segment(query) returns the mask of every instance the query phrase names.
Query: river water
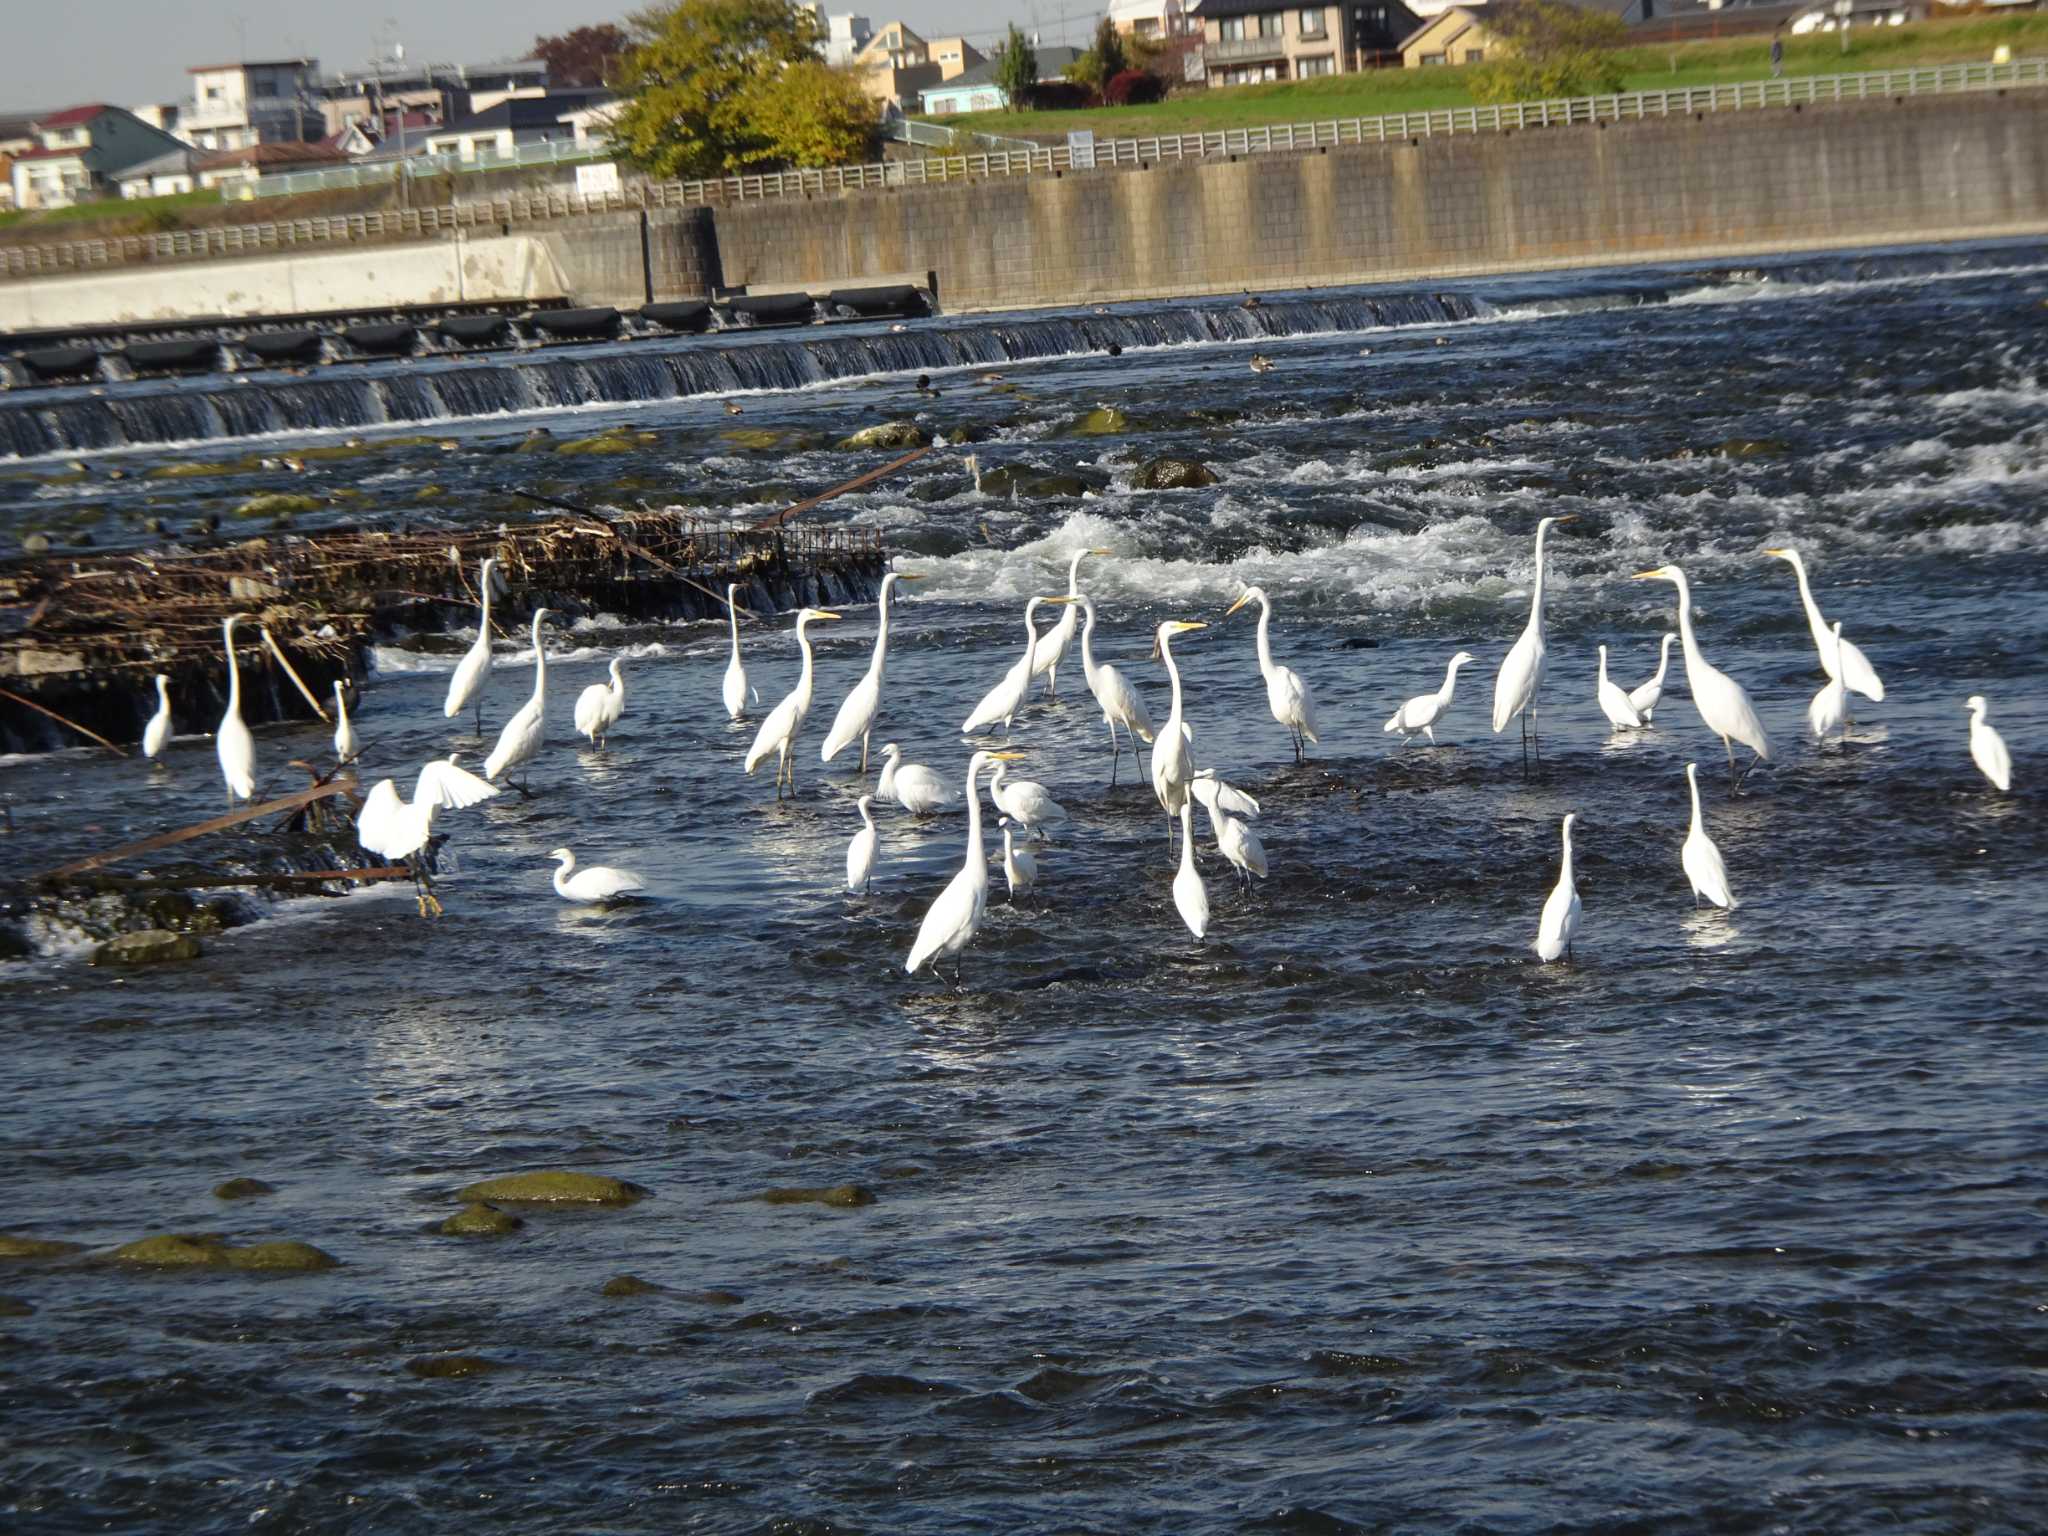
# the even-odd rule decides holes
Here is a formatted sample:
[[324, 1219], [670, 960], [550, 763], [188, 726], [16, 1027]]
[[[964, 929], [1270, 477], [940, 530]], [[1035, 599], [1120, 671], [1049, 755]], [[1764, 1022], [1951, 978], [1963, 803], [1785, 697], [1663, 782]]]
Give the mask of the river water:
[[[1027, 904], [995, 894], [960, 987], [902, 973], [921, 912], [960, 861], [963, 820], [883, 814], [883, 862], [869, 900], [839, 890], [858, 775], [815, 751], [873, 636], [871, 606], [820, 628], [819, 695], [791, 802], [738, 768], [749, 734], [720, 717], [723, 632], [577, 616], [549, 638], [551, 744], [519, 797], [449, 814], [439, 923], [397, 888], [269, 905], [189, 964], [118, 974], [84, 965], [79, 934], [39, 928], [37, 958], [0, 966], [6, 1231], [105, 1247], [164, 1230], [311, 1241], [342, 1261], [325, 1274], [137, 1273], [85, 1258], [1, 1262], [0, 1401], [0, 1523], [12, 1531], [1354, 1531], [2039, 1529], [2048, 1504], [2042, 1021], [2048, 854], [2037, 784], [2048, 573], [2048, 249], [2012, 245], [1453, 284], [1415, 324], [1218, 335], [1225, 322], [1147, 321], [1160, 341], [934, 371], [930, 398], [905, 369], [749, 391], [736, 424], [715, 395], [624, 398], [283, 435], [75, 449], [40, 439], [10, 470], [0, 528], [125, 543], [282, 484], [327, 502], [303, 521], [514, 515], [504, 487], [541, 477], [558, 494], [764, 512], [883, 458], [831, 452], [832, 437], [892, 415], [977, 431], [980, 469], [1082, 475], [1090, 495], [987, 495], [954, 450], [810, 516], [885, 527], [905, 571], [879, 734], [953, 778], [969, 750], [953, 728], [1017, 653], [1022, 600], [1063, 585], [1066, 553], [1088, 545], [1101, 648], [1166, 709], [1147, 631], [1170, 616], [1211, 623], [1177, 643], [1198, 755], [1259, 797], [1271, 878], [1243, 897], [1200, 832], [1215, 926], [1198, 946], [1173, 911], [1163, 817], [1130, 778], [1109, 789], [1106, 738], [1072, 664], [1011, 740], [1072, 813]], [[190, 734], [159, 771], [70, 751], [0, 763], [16, 871], [209, 815], [221, 800], [211, 741]], [[1624, 578], [1669, 559], [1693, 576], [1705, 652], [1752, 690], [1778, 749], [1735, 798], [1675, 667], [1655, 730], [1611, 737], [1594, 703], [1595, 646], [1640, 682], [1674, 613], [1671, 588]], [[448, 657], [403, 643], [382, 649], [358, 715], [371, 779], [471, 743], [440, 716]], [[550, 1166], [610, 1172], [652, 1191], [630, 1209], [550, 1214], [498, 1240], [434, 1234], [474, 1178]], [[1758, 551], [1789, 541], [1886, 682], [1845, 747], [1816, 748], [1802, 721], [1821, 677], [1789, 570]], [[1569, 511], [1552, 543], [1542, 772], [1487, 726], [1493, 672], [1525, 620], [1536, 518]], [[1316, 690], [1324, 739], [1299, 768], [1265, 707], [1247, 618], [1222, 613], [1247, 581], [1273, 594], [1276, 649]], [[1569, 968], [1530, 954], [1565, 811], [1576, 811], [1584, 921]], [[1678, 863], [1692, 758], [1741, 908], [1696, 913]], [[1461, 646], [1476, 653], [1436, 747], [1395, 749], [1380, 724]], [[600, 912], [555, 899], [547, 850], [641, 869], [650, 899]], [[571, 745], [572, 698], [622, 649], [630, 694], [608, 756]], [[2014, 794], [1995, 795], [1969, 764], [1963, 697], [1985, 692], [2017, 760]], [[515, 453], [534, 425], [569, 440], [617, 424], [654, 434], [627, 456]], [[1212, 463], [1213, 488], [1132, 493], [1132, 468], [1162, 451]], [[764, 700], [794, 681], [788, 617], [746, 635]], [[260, 731], [263, 780], [282, 791], [322, 730]], [[503, 648], [485, 714], [500, 723], [531, 686], [524, 645]], [[877, 1196], [862, 1208], [762, 1202], [771, 1187], [852, 1184]], [[364, 445], [295, 474], [256, 461], [351, 434]], [[455, 1352], [496, 1367], [458, 1380], [417, 1379], [406, 1362]], [[939, 322], [997, 352], [1034, 319]], [[1126, 434], [1071, 435], [1099, 405], [1128, 413]], [[208, 1192], [235, 1175], [277, 1192], [228, 1205]], [[601, 1296], [625, 1272], [663, 1290]]]

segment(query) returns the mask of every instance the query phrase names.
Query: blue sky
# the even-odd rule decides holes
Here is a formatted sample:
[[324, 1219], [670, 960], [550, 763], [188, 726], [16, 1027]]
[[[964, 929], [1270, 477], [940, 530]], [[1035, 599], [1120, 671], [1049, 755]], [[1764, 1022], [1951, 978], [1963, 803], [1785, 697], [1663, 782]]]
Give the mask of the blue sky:
[[[358, 7], [326, 0], [204, 0], [171, 5], [162, 0], [21, 0], [6, 7], [6, 47], [0, 50], [0, 112], [39, 110], [101, 100], [122, 105], [183, 98], [188, 66], [246, 58], [314, 56], [327, 68], [359, 65], [369, 59], [381, 35], [401, 39], [409, 59], [467, 63], [522, 56], [535, 36], [613, 19], [642, 7], [643, 0], [433, 0], [429, 3], [375, 0]], [[828, 9], [855, 10], [877, 23], [899, 17], [925, 36], [964, 32], [972, 38], [999, 33], [1011, 18], [1051, 43], [1083, 41], [1101, 7], [1083, 0], [911, 0], [889, 11], [828, 2]]]

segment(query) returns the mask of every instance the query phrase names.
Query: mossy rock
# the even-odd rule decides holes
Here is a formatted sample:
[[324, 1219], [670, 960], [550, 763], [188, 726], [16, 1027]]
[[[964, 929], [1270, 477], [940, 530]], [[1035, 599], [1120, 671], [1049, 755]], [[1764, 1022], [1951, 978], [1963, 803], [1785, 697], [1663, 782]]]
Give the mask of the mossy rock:
[[985, 440], [989, 434], [987, 428], [976, 424], [960, 424], [950, 429], [944, 435], [944, 441], [950, 445], [961, 446]]
[[83, 1245], [65, 1241], [39, 1239], [20, 1235], [0, 1233], [0, 1259], [37, 1259], [61, 1257], [82, 1251]]
[[913, 421], [897, 420], [862, 429], [840, 440], [837, 446], [842, 451], [854, 451], [876, 449], [910, 449], [928, 446], [930, 441], [928, 434]]
[[192, 461], [155, 466], [145, 472], [145, 478], [160, 479], [212, 476], [237, 473], [248, 467], [245, 463]]
[[1106, 482], [1097, 482], [1077, 473], [1042, 473], [1002, 466], [983, 473], [980, 489], [986, 495], [1005, 499], [1014, 495], [1029, 499], [1079, 498], [1091, 490], [1101, 490]]
[[781, 1187], [768, 1189], [758, 1198], [771, 1205], [814, 1203], [841, 1208], [855, 1208], [876, 1204], [876, 1196], [871, 1190], [853, 1183], [827, 1187]]
[[132, 966], [196, 960], [203, 952], [196, 937], [163, 929], [148, 929], [120, 935], [98, 946], [93, 954], [92, 964], [102, 966]]
[[459, 1236], [501, 1236], [517, 1231], [525, 1225], [522, 1218], [477, 1200], [442, 1222], [437, 1229], [442, 1235]]
[[276, 517], [318, 511], [324, 504], [320, 497], [298, 493], [261, 493], [244, 499], [234, 508], [233, 515], [238, 518]]
[[732, 1306], [742, 1304], [745, 1299], [741, 1294], [722, 1289], [710, 1289], [687, 1294], [685, 1299], [704, 1305], [715, 1306]]
[[211, 1192], [216, 1198], [231, 1201], [258, 1197], [275, 1193], [275, 1187], [264, 1180], [248, 1177], [237, 1177], [216, 1185]]
[[1131, 483], [1134, 490], [1168, 490], [1206, 487], [1217, 483], [1218, 477], [1209, 467], [1198, 460], [1164, 456], [1147, 461], [1134, 472]]
[[620, 1274], [607, 1280], [601, 1288], [601, 1295], [610, 1298], [627, 1298], [659, 1293], [666, 1288], [629, 1274]]
[[292, 1240], [279, 1240], [229, 1248], [226, 1252], [230, 1267], [241, 1270], [276, 1272], [315, 1272], [339, 1267], [340, 1260], [314, 1245]]
[[8, 1295], [0, 1295], [0, 1318], [18, 1318], [33, 1315], [35, 1311], [34, 1306], [21, 1298]]
[[718, 435], [722, 441], [732, 447], [747, 451], [762, 452], [779, 451], [790, 445], [798, 435], [791, 430], [766, 427], [735, 427], [722, 430]]
[[227, 1244], [216, 1234], [162, 1234], [144, 1238], [122, 1245], [106, 1256], [110, 1262], [149, 1267], [228, 1267]]
[[633, 453], [656, 442], [655, 433], [633, 433], [622, 430], [613, 430], [589, 437], [556, 443], [556, 452], [563, 454], [595, 454], [604, 455]]
[[544, 1170], [501, 1176], [472, 1184], [458, 1191], [458, 1198], [473, 1202], [569, 1203], [623, 1206], [632, 1204], [650, 1192], [646, 1188], [609, 1176], [571, 1170]]
[[446, 495], [444, 488], [437, 484], [429, 484], [419, 488], [414, 494], [413, 500], [422, 502], [440, 499]]
[[46, 534], [39, 532], [30, 532], [21, 538], [21, 548], [24, 554], [35, 556], [48, 553], [51, 547], [51, 540]]
[[424, 1379], [459, 1379], [482, 1375], [500, 1369], [498, 1363], [478, 1356], [459, 1354], [415, 1357], [405, 1363], [405, 1369], [414, 1376]]
[[1132, 421], [1121, 408], [1103, 406], [1090, 411], [1081, 417], [1069, 430], [1069, 435], [1091, 437], [1122, 435], [1132, 430]]

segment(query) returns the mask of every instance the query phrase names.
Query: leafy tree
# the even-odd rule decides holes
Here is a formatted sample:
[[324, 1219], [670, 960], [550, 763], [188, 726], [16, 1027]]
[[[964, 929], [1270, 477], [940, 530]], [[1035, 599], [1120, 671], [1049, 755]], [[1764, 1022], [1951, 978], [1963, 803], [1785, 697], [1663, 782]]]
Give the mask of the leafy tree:
[[1110, 79], [1132, 67], [1123, 40], [1110, 17], [1104, 16], [1099, 20], [1090, 49], [1082, 53], [1066, 71], [1067, 78], [1080, 82], [1099, 94]]
[[532, 47], [532, 56], [547, 63], [550, 84], [557, 86], [595, 86], [607, 84], [616, 76], [620, 60], [631, 45], [631, 39], [620, 26], [606, 23], [579, 27], [562, 35], [536, 37]]
[[1031, 105], [1038, 79], [1038, 63], [1034, 48], [1013, 22], [998, 55], [994, 72], [994, 81], [1003, 91], [1011, 108], [1021, 110]]
[[815, 16], [786, 0], [676, 0], [630, 17], [636, 43], [623, 62], [622, 82], [629, 95], [611, 132], [631, 163], [662, 177], [696, 177], [789, 164], [820, 165], [860, 159], [868, 152], [875, 128], [874, 111], [849, 78], [824, 66], [815, 52], [822, 35]]
[[1482, 24], [1495, 42], [1488, 59], [1473, 73], [1471, 91], [1481, 101], [1504, 102], [1609, 93], [1620, 90], [1623, 79], [1614, 51], [1626, 42], [1626, 26], [1613, 14], [1586, 10], [1562, 0], [1514, 0], [1487, 7]]

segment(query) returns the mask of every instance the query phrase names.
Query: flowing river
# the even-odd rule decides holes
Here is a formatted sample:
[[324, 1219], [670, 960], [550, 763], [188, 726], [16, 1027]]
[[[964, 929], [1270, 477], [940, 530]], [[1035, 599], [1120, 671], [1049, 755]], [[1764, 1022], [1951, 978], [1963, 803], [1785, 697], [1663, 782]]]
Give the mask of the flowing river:
[[[293, 527], [368, 521], [415, 528], [533, 515], [510, 491], [756, 517], [889, 457], [835, 451], [837, 437], [892, 417], [976, 439], [805, 516], [886, 528], [902, 586], [878, 733], [957, 783], [969, 749], [956, 727], [1021, 650], [1020, 609], [1087, 546], [1099, 645], [1166, 714], [1149, 631], [1169, 617], [1209, 623], [1175, 642], [1198, 757], [1259, 798], [1271, 876], [1244, 895], [1197, 823], [1215, 922], [1197, 945], [1174, 912], [1164, 816], [1109, 748], [1074, 655], [1009, 738], [1070, 813], [1021, 904], [996, 889], [959, 986], [902, 970], [921, 912], [960, 862], [965, 818], [884, 811], [873, 895], [841, 890], [859, 773], [816, 749], [874, 639], [872, 605], [817, 627], [819, 691], [785, 803], [718, 706], [725, 631], [568, 613], [549, 637], [549, 744], [519, 795], [442, 816], [445, 919], [422, 921], [406, 888], [255, 903], [194, 962], [121, 972], [87, 965], [83, 935], [45, 922], [0, 973], [5, 1233], [85, 1245], [72, 1257], [0, 1260], [0, 1525], [10, 1531], [1128, 1532], [2018, 1530], [2048, 1508], [2048, 1336], [2043, 1319], [2048, 834], [2039, 786], [2048, 713], [2048, 247], [2010, 244], [1276, 298], [729, 337], [1, 397], [0, 536], [120, 547], [185, 536], [269, 491], [303, 497]], [[162, 769], [75, 750], [0, 759], [1, 847], [16, 874], [218, 812], [211, 720], [181, 722]], [[1593, 696], [1598, 644], [1626, 687], [1652, 673], [1674, 592], [1628, 576], [1673, 560], [1693, 578], [1702, 649], [1755, 696], [1776, 751], [1736, 795], [1674, 663], [1653, 730], [1611, 733]], [[357, 714], [367, 783], [476, 743], [442, 716], [447, 646], [381, 648]], [[616, 1174], [651, 1192], [629, 1208], [543, 1210], [495, 1239], [439, 1234], [472, 1180], [540, 1167]], [[1541, 771], [1489, 727], [1493, 674], [1527, 617], [1535, 521], [1552, 513]], [[1804, 552], [1820, 602], [1884, 677], [1844, 744], [1815, 745], [1804, 712], [1823, 679], [1782, 543]], [[166, 1231], [312, 1242], [341, 1263], [314, 1274], [131, 1270], [94, 1255]], [[1300, 767], [1266, 708], [1248, 613], [1223, 614], [1247, 582], [1272, 594], [1274, 648], [1316, 691], [1323, 739]], [[1696, 910], [1679, 863], [1692, 759], [1740, 908]], [[1584, 921], [1568, 967], [1530, 953], [1572, 811]], [[600, 911], [556, 899], [547, 852], [641, 870], [649, 899]], [[1462, 647], [1476, 653], [1432, 749], [1380, 729]], [[629, 695], [607, 755], [572, 736], [572, 701], [620, 653]], [[2014, 792], [1995, 793], [1970, 763], [1963, 698], [1979, 692], [2013, 750]], [[328, 737], [314, 725], [259, 730], [260, 779], [282, 793]], [[764, 709], [795, 682], [788, 615], [744, 633]], [[484, 708], [492, 732], [531, 690], [531, 650], [503, 645]], [[1215, 485], [1134, 492], [1136, 467], [1160, 453], [1202, 459]], [[768, 1190], [852, 1184], [873, 1204], [770, 1203]], [[210, 1191], [237, 1176], [275, 1192], [227, 1203]], [[615, 453], [561, 451], [622, 426]]]

